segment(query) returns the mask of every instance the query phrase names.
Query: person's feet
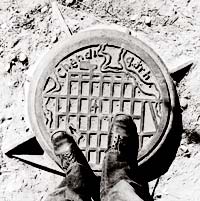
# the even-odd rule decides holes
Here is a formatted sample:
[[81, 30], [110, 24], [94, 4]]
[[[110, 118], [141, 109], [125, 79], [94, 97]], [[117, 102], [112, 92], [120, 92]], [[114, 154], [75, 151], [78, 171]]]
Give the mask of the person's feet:
[[91, 197], [96, 198], [94, 199], [98, 201], [99, 195], [97, 188], [98, 188], [97, 179], [90, 167], [85, 157], [73, 138], [70, 134], [65, 131], [63, 131], [59, 130], [54, 132], [51, 139], [54, 148], [54, 152], [57, 157], [57, 160], [59, 164], [66, 174], [66, 178], [63, 181], [59, 186], [58, 188], [60, 189], [65, 188], [67, 193], [68, 191], [72, 192], [73, 196], [77, 197], [77, 196], [84, 200], [90, 200]]
[[119, 114], [115, 116], [111, 126], [108, 138], [108, 148], [107, 152], [117, 152], [118, 159], [125, 160], [130, 163], [134, 162], [133, 161], [137, 162], [138, 148], [139, 144], [138, 139], [137, 129], [135, 124], [131, 116], [123, 114]]
[[[137, 162], [138, 148], [138, 136], [136, 127], [131, 117], [127, 115], [123, 114], [117, 114], [114, 119], [111, 126], [108, 138], [108, 148], [103, 163], [100, 190], [102, 201], [108, 193], [115, 185], [121, 181], [125, 181], [129, 185], [134, 186], [134, 191], [136, 191], [143, 197], [150, 197], [148, 193], [148, 189], [143, 187], [143, 186], [138, 178], [138, 166]], [[95, 200], [99, 200], [97, 180], [94, 174], [90, 168], [88, 164], [86, 159], [77, 145], [72, 136], [65, 131], [56, 131], [52, 136], [52, 142], [54, 149], [55, 154], [58, 158], [58, 162], [65, 172], [66, 173], [66, 177], [64, 181], [59, 188], [63, 188], [64, 187], [77, 195], [80, 195], [81, 199], [86, 200], [90, 199], [91, 196]], [[148, 198], [143, 200], [149, 200]]]
[[[134, 196], [139, 198], [135, 200], [144, 200], [140, 198], [143, 197], [145, 201], [151, 199], [148, 192], [147, 183], [142, 182], [138, 172], [138, 164], [137, 160], [139, 143], [136, 125], [135, 124], [131, 116], [123, 114], [119, 114], [114, 117], [110, 130], [108, 138], [108, 146], [103, 163], [101, 181], [100, 188], [101, 200], [109, 200], [108, 197], [112, 197], [113, 191], [115, 196], [118, 190], [118, 186], [120, 194], [124, 191], [123, 188], [119, 187], [120, 182], [124, 183], [132, 188], [136, 195]], [[124, 197], [124, 200], [129, 200], [129, 199]]]
[[59, 165], [60, 165], [62, 169], [66, 172], [70, 165], [71, 167], [72, 165], [77, 163], [89, 168], [89, 166], [86, 159], [81, 151], [77, 145], [75, 141], [72, 136], [65, 131], [59, 130], [53, 133], [51, 140], [54, 148], [54, 152], [57, 157]]

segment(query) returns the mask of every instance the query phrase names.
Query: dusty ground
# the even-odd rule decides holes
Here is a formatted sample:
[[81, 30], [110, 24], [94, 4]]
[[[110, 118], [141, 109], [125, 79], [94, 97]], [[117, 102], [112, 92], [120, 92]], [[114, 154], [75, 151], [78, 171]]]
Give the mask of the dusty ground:
[[[194, 59], [196, 63], [179, 83], [176, 84], [183, 112], [183, 123], [184, 129], [183, 138], [175, 160], [167, 173], [161, 177], [154, 196], [156, 200], [165, 201], [200, 201], [200, 191], [200, 123], [199, 117], [200, 103], [200, 61], [199, 57], [200, 51], [200, 2], [196, 0], [154, 0], [150, 1], [144, 0], [108, 0], [85, 0], [73, 2], [67, 6], [68, 1], [60, 0], [59, 5], [66, 22], [74, 33], [95, 24], [104, 23], [114, 23], [131, 29], [138, 38], [140, 38], [155, 50], [164, 61], [169, 69], [171, 69], [189, 59]], [[24, 83], [29, 81], [30, 78], [28, 73], [43, 53], [52, 47], [58, 41], [66, 36], [52, 12], [51, 5], [48, 0], [33, 0], [29, 1], [21, 0], [1, 0], [0, 5], [0, 76], [1, 83], [0, 94], [1, 99], [0, 108], [1, 112], [0, 121], [0, 146], [5, 150], [8, 144], [12, 144], [17, 140], [21, 140], [25, 136], [31, 135], [31, 131], [28, 125], [25, 108], [25, 94]], [[59, 182], [61, 178], [50, 173], [40, 170], [16, 160], [10, 159], [0, 152], [0, 200], [5, 201], [38, 201], [43, 199]], [[151, 184], [151, 188], [154, 186], [155, 180]]]

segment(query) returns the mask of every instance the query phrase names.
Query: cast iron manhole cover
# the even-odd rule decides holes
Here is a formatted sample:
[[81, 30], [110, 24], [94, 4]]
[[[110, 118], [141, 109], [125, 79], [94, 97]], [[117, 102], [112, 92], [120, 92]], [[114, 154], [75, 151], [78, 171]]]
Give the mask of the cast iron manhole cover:
[[81, 149], [85, 155], [94, 171], [100, 171], [102, 162], [107, 145], [108, 133], [111, 120], [116, 113], [125, 113], [131, 115], [137, 126], [140, 143], [140, 149], [138, 159], [140, 165], [149, 160], [157, 151], [162, 145], [171, 128], [173, 117], [172, 109], [175, 101], [173, 84], [161, 59], [156, 55], [154, 51], [139, 40], [122, 32], [107, 30], [95, 30], [79, 33], [75, 35], [52, 50], [45, 59], [39, 65], [34, 76], [30, 89], [29, 98], [29, 113], [33, 129], [41, 145], [54, 160], [56, 161], [50, 139], [53, 132], [59, 129], [64, 130], [69, 126], [77, 133], [76, 138]]

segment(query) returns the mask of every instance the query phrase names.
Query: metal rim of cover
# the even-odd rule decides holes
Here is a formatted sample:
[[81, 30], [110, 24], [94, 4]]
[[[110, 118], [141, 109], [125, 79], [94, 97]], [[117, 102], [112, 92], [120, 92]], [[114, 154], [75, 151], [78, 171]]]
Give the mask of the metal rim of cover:
[[101, 163], [106, 146], [106, 138], [109, 129], [109, 125], [103, 127], [103, 124], [110, 123], [114, 114], [120, 112], [131, 114], [137, 125], [140, 142], [140, 150], [138, 156], [138, 160], [139, 166], [149, 161], [156, 153], [160, 148], [171, 130], [174, 118], [175, 98], [175, 89], [167, 70], [164, 64], [158, 55], [148, 46], [138, 39], [125, 33], [113, 30], [103, 29], [99, 30], [92, 30], [78, 33], [67, 39], [57, 44], [40, 63], [37, 67], [30, 85], [28, 100], [28, 111], [32, 129], [42, 147], [49, 155], [53, 159], [57, 161], [50, 138], [53, 132], [58, 129], [64, 129], [72, 117], [74, 128], [80, 136], [80, 146], [92, 168], [97, 171], [101, 171]]

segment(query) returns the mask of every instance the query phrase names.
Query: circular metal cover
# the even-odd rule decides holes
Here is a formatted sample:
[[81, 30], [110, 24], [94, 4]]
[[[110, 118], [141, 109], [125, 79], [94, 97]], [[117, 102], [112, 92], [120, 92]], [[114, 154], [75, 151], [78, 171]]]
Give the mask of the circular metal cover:
[[68, 40], [64, 41], [54, 48], [38, 66], [31, 84], [29, 95], [28, 107], [32, 127], [41, 145], [54, 160], [57, 160], [54, 154], [51, 142], [51, 137], [52, 133], [59, 129], [64, 131], [69, 127], [75, 133], [75, 138], [94, 171], [100, 171], [104, 153], [107, 147], [107, 142], [109, 127], [113, 117], [117, 113], [123, 113], [130, 114], [136, 124], [139, 136], [140, 148], [138, 159], [139, 165], [141, 165], [149, 160], [158, 150], [162, 145], [171, 128], [173, 117], [173, 108], [175, 103], [174, 90], [173, 86], [165, 66], [161, 60], [153, 50], [139, 40], [122, 32], [107, 30], [95, 30], [79, 33], [73, 36]]

